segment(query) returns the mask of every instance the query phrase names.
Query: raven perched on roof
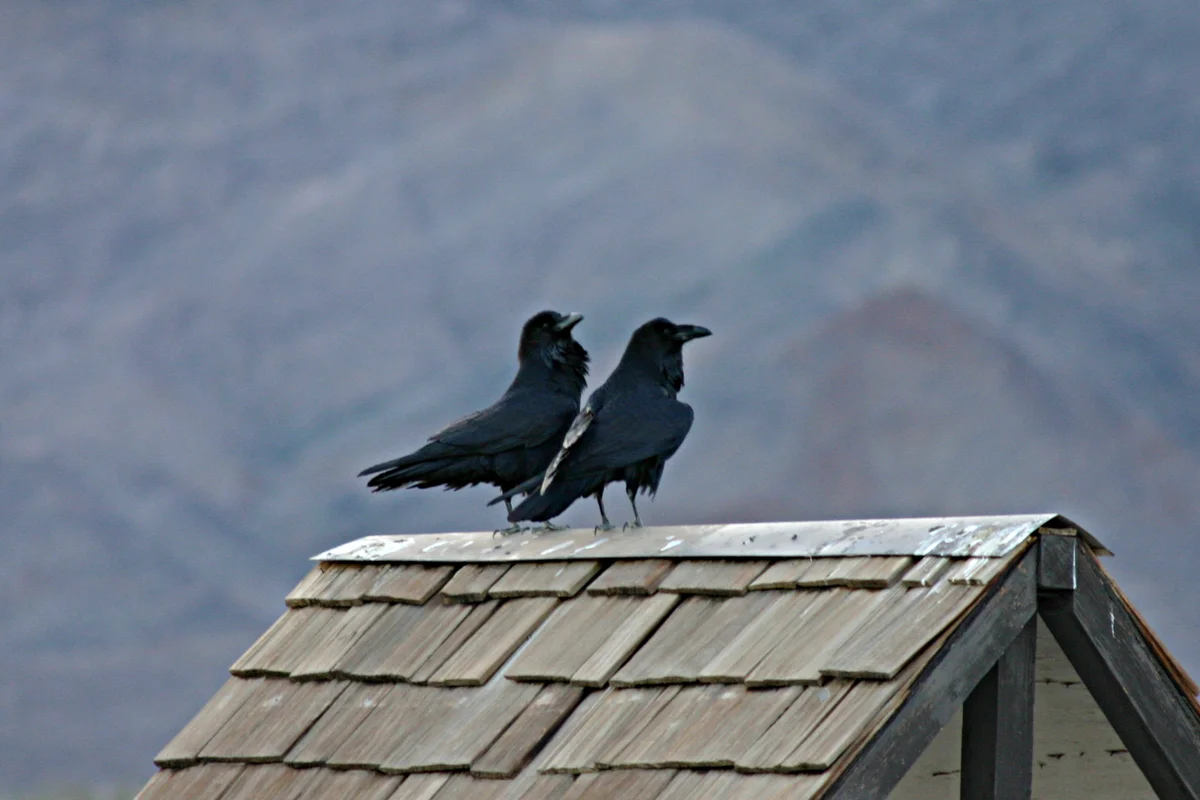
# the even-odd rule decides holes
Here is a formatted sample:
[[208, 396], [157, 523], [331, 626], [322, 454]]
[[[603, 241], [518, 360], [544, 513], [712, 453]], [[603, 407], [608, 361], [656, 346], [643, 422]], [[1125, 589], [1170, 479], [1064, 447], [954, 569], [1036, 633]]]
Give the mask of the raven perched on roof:
[[495, 404], [459, 420], [431, 436], [427, 444], [411, 454], [366, 468], [358, 476], [375, 475], [367, 484], [376, 492], [408, 487], [457, 489], [482, 483], [494, 485], [506, 492], [547, 468], [578, 410], [588, 371], [589, 355], [572, 336], [572, 328], [583, 319], [581, 315], [543, 311], [530, 318], [522, 328], [518, 353], [519, 369], [509, 388]]
[[602, 496], [607, 483], [623, 480], [633, 509], [635, 527], [642, 526], [635, 501], [638, 490], [655, 495], [666, 462], [679, 448], [693, 423], [693, 408], [675, 398], [684, 384], [682, 346], [690, 340], [711, 335], [709, 329], [692, 325], [679, 325], [658, 317], [635, 330], [617, 367], [601, 387], [594, 391], [564, 436], [562, 446], [542, 477], [536, 476], [495, 499], [490, 505], [525, 491], [529, 496], [507, 515], [510, 522], [547, 521], [565, 511], [577, 498], [592, 495], [598, 501], [604, 531], [612, 527], [605, 513]]

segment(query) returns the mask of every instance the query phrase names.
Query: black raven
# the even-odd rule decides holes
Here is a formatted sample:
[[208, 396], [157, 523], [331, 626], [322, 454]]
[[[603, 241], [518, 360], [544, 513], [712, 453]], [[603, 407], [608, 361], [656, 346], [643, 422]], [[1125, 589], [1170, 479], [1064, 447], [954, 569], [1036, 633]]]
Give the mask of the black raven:
[[358, 476], [374, 475], [367, 485], [376, 492], [408, 487], [425, 488], [440, 486], [454, 490], [478, 484], [492, 484], [506, 492], [547, 469], [580, 407], [581, 394], [585, 386], [589, 359], [587, 351], [572, 337], [572, 328], [583, 319], [581, 315], [543, 311], [530, 318], [522, 328], [518, 353], [519, 370], [508, 389], [495, 404], [459, 420], [431, 436], [427, 444], [411, 454], [366, 468]]
[[607, 483], [623, 481], [634, 512], [633, 527], [642, 526], [635, 501], [638, 490], [655, 495], [667, 460], [678, 450], [693, 423], [693, 408], [675, 398], [684, 384], [682, 346], [690, 340], [711, 335], [708, 329], [693, 325], [679, 325], [658, 317], [635, 330], [617, 367], [601, 387], [594, 391], [565, 434], [561, 447], [543, 476], [535, 476], [490, 502], [494, 504], [523, 492], [530, 495], [508, 514], [509, 522], [548, 520], [564, 512], [578, 497], [595, 496], [601, 513], [601, 529], [612, 529], [604, 509], [602, 493]]

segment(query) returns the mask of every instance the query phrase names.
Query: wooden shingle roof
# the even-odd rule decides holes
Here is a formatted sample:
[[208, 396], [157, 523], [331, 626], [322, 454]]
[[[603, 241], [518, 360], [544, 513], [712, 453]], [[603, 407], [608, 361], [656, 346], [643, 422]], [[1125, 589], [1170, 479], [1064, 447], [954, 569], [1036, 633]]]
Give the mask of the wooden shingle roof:
[[287, 598], [287, 611], [232, 667], [229, 681], [155, 759], [160, 768], [140, 798], [340, 797], [409, 798], [816, 798], [855, 778], [851, 767], [947, 655], [949, 642], [1012, 623], [1014, 637], [1028, 619], [1010, 611], [1034, 604], [1037, 532], [1062, 520], [1046, 517], [829, 523], [822, 538], [811, 524], [659, 529], [594, 536], [591, 531], [495, 538], [488, 534], [369, 538], [326, 553]]

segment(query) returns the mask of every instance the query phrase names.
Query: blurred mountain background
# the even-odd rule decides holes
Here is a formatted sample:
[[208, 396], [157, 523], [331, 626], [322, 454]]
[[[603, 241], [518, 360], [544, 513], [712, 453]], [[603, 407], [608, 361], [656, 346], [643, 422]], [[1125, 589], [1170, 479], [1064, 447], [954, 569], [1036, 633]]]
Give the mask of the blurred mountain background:
[[[484, 490], [369, 495], [353, 476], [363, 466], [411, 449], [442, 424], [493, 400], [511, 377], [520, 322], [544, 306], [588, 315], [576, 335], [593, 352], [595, 383], [609, 372], [634, 325], [658, 314], [711, 327], [716, 335], [689, 348], [685, 391], [698, 421], [645, 515], [648, 523], [1057, 511], [1070, 515], [1118, 553], [1107, 565], [1184, 664], [1200, 672], [1200, 590], [1193, 579], [1200, 501], [1200, 5], [1182, 0], [911, 2], [740, 0], [577, 2], [221, 0], [205, 3], [10, 0], [0, 28], [0, 609], [0, 795], [48, 786], [136, 784], [150, 774], [152, 756], [221, 683], [228, 666], [282, 610], [282, 598], [319, 550], [365, 534], [490, 529], [502, 523]], [[594, 507], [581, 502], [565, 519], [591, 526]]]

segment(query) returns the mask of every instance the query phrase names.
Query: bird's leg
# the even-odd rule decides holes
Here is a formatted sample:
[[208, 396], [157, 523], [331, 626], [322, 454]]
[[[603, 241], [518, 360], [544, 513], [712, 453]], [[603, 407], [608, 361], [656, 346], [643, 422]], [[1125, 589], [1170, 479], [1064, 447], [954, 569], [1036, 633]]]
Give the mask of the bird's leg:
[[631, 523], [625, 523], [623, 530], [627, 528], [641, 528], [642, 524], [640, 518], [636, 505], [636, 488], [627, 485], [626, 490], [627, 496], [632, 507], [634, 515], [634, 521]]
[[606, 531], [612, 530], [614, 526], [612, 525], [607, 516], [604, 508], [602, 495], [604, 490], [602, 489], [595, 494], [602, 520], [601, 524], [595, 527], [595, 532]]
[[[514, 523], [510, 526], [502, 529], [498, 529], [493, 532], [493, 536], [498, 535], [510, 535], [519, 533], [526, 529], [518, 523]], [[511, 498], [505, 498], [504, 501], [508, 514], [511, 515], [512, 511]]]

